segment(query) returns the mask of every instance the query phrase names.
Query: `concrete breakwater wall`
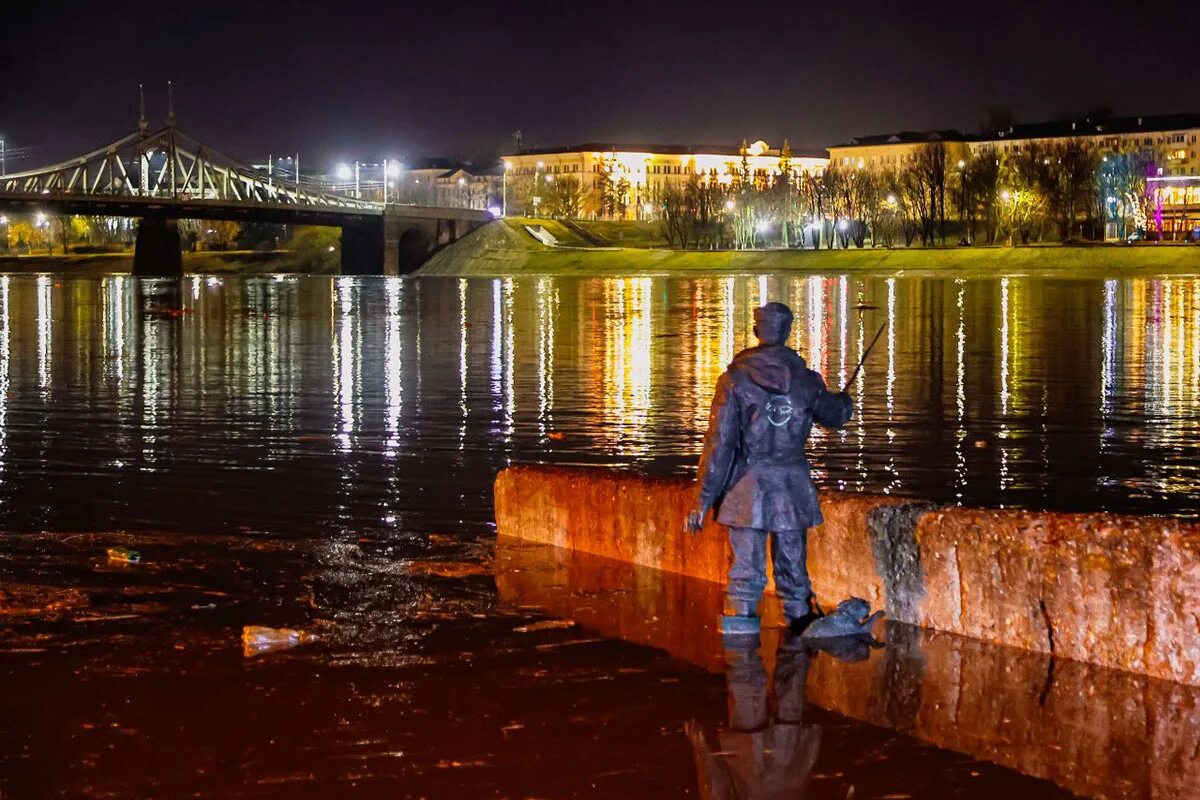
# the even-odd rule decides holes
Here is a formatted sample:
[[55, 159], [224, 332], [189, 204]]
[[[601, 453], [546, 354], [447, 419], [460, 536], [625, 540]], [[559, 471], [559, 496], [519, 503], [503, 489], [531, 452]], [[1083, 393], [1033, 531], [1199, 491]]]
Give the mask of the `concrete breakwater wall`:
[[[818, 598], [826, 605], [855, 594], [886, 610], [890, 619], [994, 643], [1200, 686], [1200, 525], [1162, 518], [936, 507], [890, 497], [827, 492], [821, 496], [826, 523], [810, 533], [809, 568]], [[711, 521], [697, 537], [683, 533], [683, 521], [692, 501], [693, 484], [687, 479], [652, 478], [625, 472], [586, 468], [516, 467], [501, 471], [495, 486], [495, 510], [499, 534], [716, 582], [724, 581], [728, 555], [724, 530]]]

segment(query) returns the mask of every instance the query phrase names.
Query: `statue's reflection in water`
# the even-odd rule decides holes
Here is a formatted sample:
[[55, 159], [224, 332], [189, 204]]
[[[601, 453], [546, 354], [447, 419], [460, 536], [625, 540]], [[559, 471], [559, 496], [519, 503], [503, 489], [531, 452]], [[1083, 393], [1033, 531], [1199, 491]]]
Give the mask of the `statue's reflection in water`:
[[773, 681], [769, 681], [759, 636], [726, 637], [723, 641], [726, 670], [729, 713], [728, 728], [710, 736], [695, 720], [684, 726], [694, 751], [701, 796], [709, 800], [729, 800], [747, 798], [803, 798], [821, 746], [822, 726], [803, 721], [809, 668], [818, 648], [841, 661], [865, 661], [874, 643], [868, 637], [848, 637], [814, 642], [793, 634], [780, 637], [775, 656]]

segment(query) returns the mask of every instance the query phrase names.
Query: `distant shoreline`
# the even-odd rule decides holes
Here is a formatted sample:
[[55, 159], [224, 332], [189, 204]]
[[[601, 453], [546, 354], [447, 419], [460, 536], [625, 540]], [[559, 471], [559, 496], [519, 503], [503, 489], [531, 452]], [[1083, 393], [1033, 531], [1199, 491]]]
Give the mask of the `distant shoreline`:
[[665, 274], [674, 275], [788, 272], [823, 274], [840, 271], [972, 277], [1030, 273], [1063, 277], [1113, 277], [1170, 273], [1200, 275], [1200, 246], [1179, 244], [1105, 245], [1076, 245], [986, 246], [927, 248], [803, 250], [786, 249], [698, 251], [640, 247], [623, 248], [574, 246], [546, 247], [512, 221], [496, 221], [481, 228], [435, 254], [416, 274], [422, 276], [482, 277], [533, 276], [592, 276]]
[[[94, 275], [129, 273], [132, 269], [133, 253], [128, 251], [116, 253], [52, 255], [41, 254], [17, 256], [0, 254], [0, 274], [23, 274], [49, 272]], [[183, 265], [185, 273], [216, 274], [263, 274], [294, 271], [294, 253], [286, 250], [258, 251], [242, 250], [238, 251], [204, 251], [183, 253]]]

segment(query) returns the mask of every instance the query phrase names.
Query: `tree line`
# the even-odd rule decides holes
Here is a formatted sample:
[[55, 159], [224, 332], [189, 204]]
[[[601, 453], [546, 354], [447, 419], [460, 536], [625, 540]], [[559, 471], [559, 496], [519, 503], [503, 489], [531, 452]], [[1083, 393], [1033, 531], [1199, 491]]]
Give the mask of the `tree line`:
[[754, 247], [767, 242], [785, 247], [834, 248], [948, 244], [952, 229], [958, 244], [1032, 243], [1054, 238], [1063, 242], [1104, 237], [1104, 223], [1115, 223], [1119, 239], [1146, 228], [1156, 202], [1146, 185], [1154, 163], [1135, 152], [1103, 154], [1083, 139], [1025, 143], [1018, 149], [979, 148], [963, 161], [951, 162], [944, 142], [929, 142], [916, 147], [903, 165], [888, 169], [834, 163], [820, 174], [793, 170], [785, 147], [778, 170], [751, 172], [746, 157], [726, 182], [715, 176], [693, 175], [685, 182], [665, 187], [656, 201], [667, 241], [677, 247]]
[[[987, 243], [1027, 244], [1052, 238], [1062, 241], [1103, 238], [1105, 223], [1115, 223], [1119, 239], [1144, 230], [1154, 214], [1155, 199], [1148, 190], [1147, 178], [1155, 164], [1136, 152], [1102, 152], [1081, 137], [1043, 142], [1026, 142], [1015, 148], [980, 147], [961, 161], [953, 161], [945, 142], [934, 141], [915, 146], [903, 164], [890, 168], [834, 164], [818, 174], [795, 168], [789, 147], [785, 141], [776, 170], [752, 169], [745, 142], [740, 161], [722, 175], [715, 171], [661, 183], [650, 192], [646, 215], [659, 219], [667, 244], [677, 248], [751, 248], [765, 245], [810, 248], [881, 247]], [[538, 214], [575, 218], [584, 215], [588, 192], [579, 177], [558, 175], [524, 191], [538, 190]], [[624, 175], [602, 171], [597, 180], [595, 213], [604, 218], [627, 218], [631, 186]]]
[[[0, 255], [64, 255], [70, 253], [114, 253], [131, 249], [136, 241], [137, 220], [123, 217], [67, 215], [33, 213], [0, 215]], [[335, 228], [322, 228], [311, 226], [289, 226], [269, 223], [184, 219], [178, 221], [181, 243], [186, 250], [268, 250], [284, 248], [298, 252], [311, 250], [315, 258], [339, 246], [339, 231]]]

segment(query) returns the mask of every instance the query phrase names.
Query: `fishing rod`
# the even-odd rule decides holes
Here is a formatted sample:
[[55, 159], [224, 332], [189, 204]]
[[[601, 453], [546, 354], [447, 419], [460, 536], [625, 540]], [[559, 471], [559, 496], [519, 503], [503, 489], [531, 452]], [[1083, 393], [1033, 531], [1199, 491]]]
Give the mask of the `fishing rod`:
[[866, 349], [850, 377], [841, 391], [846, 392], [853, 383], [871, 352], [876, 345], [886, 326], [884, 322], [880, 327], [869, 345]]

